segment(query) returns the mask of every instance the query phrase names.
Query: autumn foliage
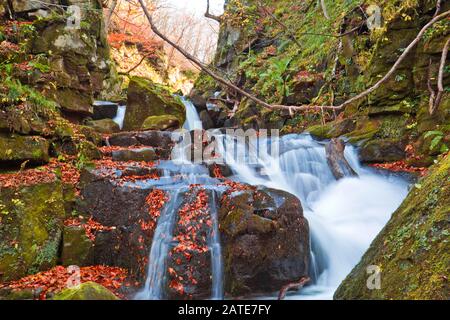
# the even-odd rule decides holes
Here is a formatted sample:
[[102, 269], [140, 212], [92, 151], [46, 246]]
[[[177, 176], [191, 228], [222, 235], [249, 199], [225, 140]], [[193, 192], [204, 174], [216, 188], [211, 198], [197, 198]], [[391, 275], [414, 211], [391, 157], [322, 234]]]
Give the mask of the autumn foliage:
[[[69, 269], [62, 266], [56, 266], [53, 269], [33, 275], [28, 276], [16, 281], [5, 284], [0, 284], [0, 289], [6, 288], [14, 290], [32, 289], [33, 290], [40, 291], [38, 298], [44, 301], [49, 293], [57, 293], [68, 287], [68, 283], [71, 283], [70, 279], [75, 279], [75, 273]], [[99, 284], [105, 287], [114, 293], [118, 297], [123, 298], [123, 294], [120, 294], [119, 289], [123, 286], [127, 276], [127, 271], [124, 269], [115, 267], [97, 266], [81, 267], [80, 270], [79, 279], [82, 283], [91, 281]]]

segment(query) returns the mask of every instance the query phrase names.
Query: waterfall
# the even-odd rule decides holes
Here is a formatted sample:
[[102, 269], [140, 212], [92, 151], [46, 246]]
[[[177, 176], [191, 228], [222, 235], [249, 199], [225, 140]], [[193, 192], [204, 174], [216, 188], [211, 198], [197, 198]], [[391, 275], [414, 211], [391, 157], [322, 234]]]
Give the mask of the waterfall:
[[119, 105], [118, 108], [116, 116], [113, 120], [114, 122], [118, 124], [121, 130], [122, 130], [125, 116], [126, 112], [126, 105]]
[[180, 97], [186, 109], [186, 121], [183, 127], [185, 129], [190, 130], [188, 131], [195, 130], [201, 130], [202, 128], [202, 123], [200, 119], [199, 115], [195, 107], [192, 102], [183, 97]]
[[255, 185], [259, 184], [289, 192], [295, 195], [301, 200], [305, 215], [310, 223], [312, 245], [311, 276], [316, 279], [314, 285], [304, 288], [300, 294], [289, 297], [296, 299], [330, 299], [339, 284], [357, 263], [374, 238], [387, 222], [391, 215], [407, 195], [408, 183], [402, 179], [391, 176], [382, 176], [362, 167], [359, 162], [356, 149], [350, 146], [346, 147], [345, 156], [360, 178], [348, 177], [336, 182], [327, 163], [324, 145], [315, 141], [310, 135], [300, 134], [279, 137], [280, 155], [271, 155], [267, 153], [259, 153], [256, 165], [249, 165], [241, 161], [237, 161], [234, 154], [226, 151], [237, 149], [237, 153], [248, 152], [249, 146], [239, 145], [234, 148], [235, 140], [225, 136], [218, 141], [223, 141], [220, 152], [225, 154], [224, 158], [235, 174], [236, 180]]
[[164, 298], [163, 294], [165, 282], [165, 277], [167, 266], [167, 258], [172, 240], [172, 236], [177, 210], [180, 203], [180, 191], [171, 191], [169, 194], [169, 200], [160, 215], [154, 235], [149, 257], [149, 262], [145, 287], [134, 297], [139, 300], [158, 300]]
[[[372, 241], [389, 219], [391, 215], [407, 195], [408, 182], [401, 178], [390, 175], [382, 175], [368, 168], [361, 166], [358, 159], [357, 150], [351, 146], [346, 147], [345, 156], [352, 168], [358, 173], [358, 177], [348, 177], [336, 181], [327, 163], [324, 143], [317, 142], [309, 134], [292, 134], [281, 137], [261, 138], [257, 142], [251, 139], [246, 142], [224, 134], [217, 130], [214, 135], [218, 151], [233, 172], [231, 179], [254, 185], [261, 185], [290, 192], [301, 200], [305, 215], [309, 222], [311, 233], [311, 267], [310, 273], [313, 283], [295, 294], [288, 294], [287, 299], [330, 299], [340, 283], [357, 263]], [[209, 177], [208, 169], [204, 165], [191, 163], [184, 151], [189, 150], [186, 146], [179, 147], [175, 146], [171, 161], [163, 162], [160, 166], [166, 174], [158, 183], [163, 184], [164, 178], [173, 184], [172, 177], [175, 173], [183, 175], [182, 185], [172, 187], [170, 202], [166, 205], [157, 225], [150, 253], [147, 280], [144, 288], [136, 297], [140, 299], [162, 299], [165, 287], [166, 263], [174, 223], [179, 203], [179, 193], [191, 184], [200, 184], [212, 194], [209, 205], [212, 222], [211, 233], [208, 244], [211, 255], [212, 299], [223, 299], [223, 264], [221, 252], [216, 193], [219, 180]], [[187, 121], [183, 127], [189, 129], [202, 127], [196, 110], [190, 101], [183, 100], [186, 106]], [[257, 155], [253, 160], [247, 155], [251, 148], [257, 150]], [[261, 148], [265, 143], [269, 148]]]
[[209, 245], [211, 252], [212, 278], [212, 299], [217, 300], [223, 299], [223, 267], [221, 246], [220, 242], [219, 225], [217, 206], [216, 193], [212, 191], [212, 195], [210, 203], [210, 211], [213, 227], [212, 225], [211, 238], [209, 241]]

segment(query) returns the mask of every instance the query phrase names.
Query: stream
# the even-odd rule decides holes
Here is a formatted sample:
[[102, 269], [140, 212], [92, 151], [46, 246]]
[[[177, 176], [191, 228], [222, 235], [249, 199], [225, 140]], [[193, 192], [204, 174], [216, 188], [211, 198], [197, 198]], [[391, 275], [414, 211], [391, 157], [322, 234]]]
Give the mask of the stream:
[[[348, 145], [345, 151], [345, 158], [360, 177], [345, 177], [337, 182], [327, 164], [324, 142], [315, 141], [309, 134], [291, 134], [280, 137], [268, 138], [266, 142], [269, 146], [279, 148], [279, 154], [274, 156], [265, 150], [259, 152], [255, 163], [249, 164], [235, 156], [247, 151], [254, 142], [240, 143], [218, 130], [214, 135], [221, 153], [233, 172], [232, 180], [255, 185], [261, 185], [286, 191], [295, 195], [300, 199], [311, 229], [311, 257], [310, 276], [313, 282], [299, 291], [287, 295], [286, 299], [332, 299], [333, 294], [341, 282], [358, 262], [372, 241], [407, 195], [409, 182], [404, 178], [364, 167], [359, 163], [356, 147]], [[210, 178], [207, 168], [200, 164], [192, 164], [185, 155], [183, 148], [174, 147], [171, 160], [160, 164], [165, 170], [164, 176], [158, 181], [150, 182], [158, 188], [169, 192], [170, 200], [165, 205], [157, 225], [154, 238], [149, 255], [149, 263], [145, 287], [134, 297], [138, 299], [164, 299], [164, 289], [167, 284], [166, 263], [171, 244], [176, 214], [180, 208], [180, 194], [186, 191], [190, 184], [201, 184], [211, 194], [210, 201], [212, 224], [208, 244], [211, 254], [212, 290], [211, 299], [223, 299], [223, 267], [216, 205], [221, 194], [218, 179]], [[184, 128], [190, 130], [202, 128], [198, 113], [190, 101], [183, 99], [186, 109], [187, 118]], [[176, 174], [184, 174], [184, 180], [174, 185], [172, 177]], [[123, 123], [124, 111], [114, 120]], [[274, 299], [278, 293], [271, 295], [257, 298]]]

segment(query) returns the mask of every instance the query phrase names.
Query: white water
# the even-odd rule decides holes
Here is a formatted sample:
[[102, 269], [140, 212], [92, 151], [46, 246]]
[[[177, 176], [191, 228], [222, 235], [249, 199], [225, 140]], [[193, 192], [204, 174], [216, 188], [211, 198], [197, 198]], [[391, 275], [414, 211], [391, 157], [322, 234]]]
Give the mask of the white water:
[[[352, 146], [346, 148], [345, 155], [348, 161], [358, 174], [360, 178], [348, 177], [336, 182], [327, 163], [324, 146], [315, 141], [308, 135], [288, 135], [279, 139], [281, 156], [273, 156], [266, 153], [259, 155], [257, 165], [250, 166], [240, 161], [236, 161], [233, 156], [226, 153], [223, 149], [232, 150], [227, 144], [232, 144], [233, 140], [228, 137], [224, 138], [224, 146], [222, 150], [226, 155], [227, 164], [233, 169], [236, 179], [251, 184], [259, 184], [293, 193], [301, 199], [305, 215], [309, 222], [312, 235], [312, 277], [316, 276], [314, 285], [305, 288], [298, 294], [287, 297], [293, 299], [331, 299], [334, 292], [340, 283], [357, 263], [372, 241], [407, 195], [408, 183], [399, 178], [377, 175], [373, 171], [364, 168], [359, 164], [356, 151]], [[239, 152], [245, 152], [247, 148], [241, 145], [237, 148]]]
[[[280, 154], [271, 155], [261, 150], [256, 163], [250, 165], [234, 156], [235, 146], [238, 153], [245, 153], [249, 147], [244, 144], [236, 145], [233, 138], [217, 133], [219, 150], [234, 173], [234, 179], [254, 185], [264, 185], [268, 187], [284, 190], [298, 196], [310, 225], [312, 245], [310, 275], [314, 281], [313, 285], [307, 286], [297, 293], [288, 295], [286, 299], [331, 299], [334, 292], [340, 283], [357, 263], [374, 238], [406, 196], [408, 184], [405, 180], [391, 176], [381, 175], [363, 167], [359, 163], [356, 150], [349, 145], [344, 153], [349, 163], [358, 174], [359, 178], [349, 177], [336, 181], [327, 164], [324, 145], [315, 141], [308, 135], [290, 135], [266, 141], [272, 144], [279, 143]], [[161, 299], [164, 283], [165, 261], [168, 249], [165, 239], [171, 238], [170, 228], [165, 223], [172, 220], [177, 208], [165, 209], [166, 214], [162, 215], [158, 224], [151, 250], [148, 276], [145, 289], [136, 297], [142, 299]], [[213, 225], [212, 236], [209, 244], [212, 255], [212, 299], [223, 299], [223, 269], [218, 228], [217, 213], [214, 209], [215, 198], [211, 203]], [[186, 164], [186, 159], [180, 151], [177, 155], [179, 162], [175, 169], [186, 174], [184, 184], [197, 183], [207, 184], [211, 188], [217, 181], [208, 177], [206, 168], [199, 165]], [[192, 128], [198, 116], [194, 106], [187, 101], [187, 121], [184, 128]]]
[[126, 105], [120, 105], [119, 104], [118, 109], [116, 116], [113, 120], [115, 122], [119, 125], [119, 126], [122, 131], [125, 116], [126, 110]]
[[183, 97], [180, 97], [186, 109], [186, 121], [183, 127], [185, 129], [190, 130], [188, 131], [195, 130], [201, 130], [202, 128], [202, 123], [200, 119], [199, 115], [195, 107], [192, 102]]

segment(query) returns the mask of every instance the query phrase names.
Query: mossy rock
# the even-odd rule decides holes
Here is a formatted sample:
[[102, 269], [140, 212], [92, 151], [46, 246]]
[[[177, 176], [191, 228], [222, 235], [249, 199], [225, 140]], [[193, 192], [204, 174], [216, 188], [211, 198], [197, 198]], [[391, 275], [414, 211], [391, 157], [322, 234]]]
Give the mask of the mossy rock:
[[156, 84], [145, 78], [133, 77], [130, 81], [128, 89], [128, 95], [127, 108], [124, 123], [124, 130], [140, 130], [145, 120], [151, 116], [159, 116], [170, 115], [176, 118], [179, 124], [184, 124], [186, 117], [186, 111], [181, 99], [172, 95], [168, 90], [168, 89], [160, 85]]
[[[439, 299], [448, 300], [449, 295], [448, 278], [450, 271], [450, 231], [449, 227], [450, 205], [450, 155], [440, 159], [439, 163], [432, 167], [428, 175], [416, 184], [402, 204], [385, 227], [376, 238], [358, 264], [341, 284], [334, 295], [334, 299]], [[366, 270], [369, 265], [377, 265], [381, 270], [381, 289], [369, 290], [366, 284], [368, 276]]]
[[163, 131], [169, 129], [175, 129], [180, 127], [180, 125], [179, 121], [177, 117], [172, 115], [163, 115], [161, 116], [151, 116], [145, 119], [145, 120], [141, 128], [143, 130], [156, 130]]
[[13, 280], [53, 267], [57, 261], [65, 212], [62, 185], [58, 179], [53, 182], [43, 183], [25, 187], [5, 188], [0, 188], [0, 272], [0, 280], [5, 281]]
[[4, 135], [0, 135], [0, 162], [4, 161], [5, 162], [21, 163], [28, 160], [34, 163], [45, 163], [49, 161], [49, 142], [45, 139], [41, 137], [35, 136]]
[[96, 120], [90, 121], [86, 124], [97, 132], [104, 134], [108, 134], [120, 132], [120, 128], [118, 124], [111, 119], [102, 119], [100, 120]]
[[317, 125], [310, 127], [305, 131], [309, 132], [313, 136], [320, 139], [329, 139], [339, 137], [347, 134], [352, 131], [356, 128], [356, 121], [350, 118], [348, 119], [340, 120], [327, 123], [324, 125]]
[[84, 159], [85, 160], [97, 160], [102, 158], [102, 155], [99, 149], [92, 142], [84, 140], [80, 142], [77, 146], [78, 154], [79, 157]]
[[101, 133], [97, 132], [94, 128], [87, 126], [80, 126], [79, 129], [80, 132], [84, 135], [87, 140], [91, 142], [95, 145], [97, 146], [101, 146], [102, 144], [103, 138]]
[[406, 155], [404, 149], [405, 149], [405, 145], [402, 141], [393, 139], [378, 139], [369, 141], [363, 145], [359, 151], [359, 156], [361, 161], [367, 163], [373, 163], [392, 162], [404, 159]]
[[63, 237], [63, 244], [61, 258], [62, 264], [65, 266], [75, 265], [80, 266], [84, 266], [89, 265], [88, 258], [94, 243], [87, 237], [85, 228], [81, 226], [70, 226], [64, 228]]
[[113, 293], [103, 286], [94, 282], [85, 282], [76, 287], [66, 289], [55, 295], [51, 300], [119, 300], [119, 298], [113, 294]]

